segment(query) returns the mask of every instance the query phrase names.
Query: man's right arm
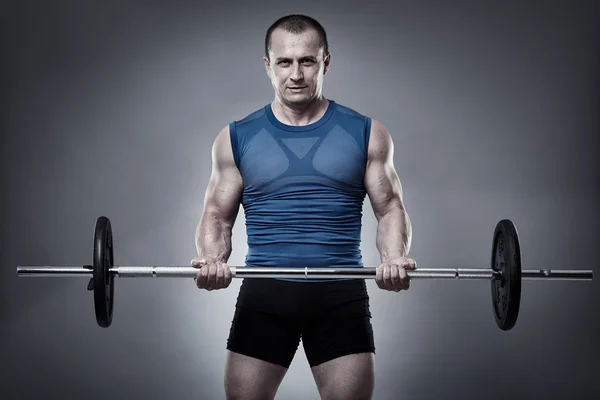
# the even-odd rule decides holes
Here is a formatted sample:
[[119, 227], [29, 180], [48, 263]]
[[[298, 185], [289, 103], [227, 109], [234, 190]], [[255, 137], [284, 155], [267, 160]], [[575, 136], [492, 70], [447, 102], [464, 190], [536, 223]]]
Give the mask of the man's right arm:
[[232, 250], [231, 239], [232, 231], [239, 209], [243, 187], [242, 177], [235, 163], [229, 133], [229, 127], [227, 126], [219, 132], [213, 144], [211, 153], [212, 161], [212, 169], [210, 178], [204, 198], [204, 209], [199, 223], [196, 230], [196, 248], [199, 259], [214, 260], [226, 264]]

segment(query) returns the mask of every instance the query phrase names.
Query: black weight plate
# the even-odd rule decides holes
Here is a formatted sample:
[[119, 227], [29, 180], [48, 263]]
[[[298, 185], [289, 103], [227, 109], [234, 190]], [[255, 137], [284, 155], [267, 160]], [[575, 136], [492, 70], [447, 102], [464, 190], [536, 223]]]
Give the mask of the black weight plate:
[[107, 217], [102, 216], [97, 219], [95, 228], [94, 241], [94, 252], [93, 261], [94, 267], [93, 272], [94, 294], [94, 300], [96, 319], [99, 326], [107, 328], [111, 325], [112, 321], [114, 297], [114, 277], [108, 270], [114, 265], [113, 242], [111, 224]]
[[519, 313], [521, 294], [521, 259], [520, 248], [517, 231], [515, 225], [509, 219], [504, 219], [498, 222], [494, 231], [491, 264], [492, 269], [501, 272], [502, 276], [491, 279], [491, 286], [494, 314], [497, 325], [502, 330], [507, 331], [513, 328], [516, 323]]

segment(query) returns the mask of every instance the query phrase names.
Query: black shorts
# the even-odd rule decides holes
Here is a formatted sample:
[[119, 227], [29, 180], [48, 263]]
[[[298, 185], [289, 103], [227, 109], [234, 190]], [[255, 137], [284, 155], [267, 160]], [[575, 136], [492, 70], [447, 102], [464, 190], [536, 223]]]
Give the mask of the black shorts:
[[369, 298], [364, 280], [343, 280], [324, 282], [298, 282], [261, 278], [259, 279], [244, 279], [239, 294], [227, 344], [228, 350], [289, 368], [301, 339], [310, 367], [314, 366], [345, 355], [369, 352], [375, 353], [374, 341], [369, 303]]

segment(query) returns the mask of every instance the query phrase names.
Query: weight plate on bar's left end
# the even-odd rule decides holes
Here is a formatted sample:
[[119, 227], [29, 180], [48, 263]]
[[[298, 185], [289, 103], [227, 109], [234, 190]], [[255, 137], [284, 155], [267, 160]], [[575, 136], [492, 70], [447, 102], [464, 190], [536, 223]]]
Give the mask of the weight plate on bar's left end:
[[96, 318], [98, 325], [105, 328], [109, 327], [112, 322], [114, 295], [114, 277], [109, 270], [114, 265], [113, 242], [112, 232], [110, 220], [106, 217], [102, 216], [97, 219], [95, 228], [94, 241], [94, 253], [93, 260], [94, 268], [93, 272], [94, 290], [94, 299]]
[[513, 328], [516, 323], [519, 313], [521, 294], [521, 259], [520, 248], [517, 231], [515, 225], [509, 219], [505, 219], [498, 222], [494, 231], [491, 264], [492, 269], [501, 272], [502, 277], [494, 277], [491, 281], [491, 286], [493, 306], [495, 319], [498, 326], [501, 330], [507, 331]]

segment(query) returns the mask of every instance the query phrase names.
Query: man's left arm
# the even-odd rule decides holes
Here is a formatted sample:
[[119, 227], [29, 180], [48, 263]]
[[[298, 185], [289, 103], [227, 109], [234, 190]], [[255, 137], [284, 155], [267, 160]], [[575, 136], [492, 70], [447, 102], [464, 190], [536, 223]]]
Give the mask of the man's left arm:
[[381, 264], [377, 270], [376, 280], [379, 287], [383, 289], [396, 291], [409, 289], [409, 281], [406, 269], [416, 269], [416, 262], [408, 257], [411, 244], [412, 230], [410, 220], [403, 201], [402, 186], [393, 162], [394, 146], [390, 133], [380, 122], [373, 119], [371, 125], [371, 129], [368, 150], [368, 156], [364, 182], [377, 222], [376, 245], [381, 257]]

